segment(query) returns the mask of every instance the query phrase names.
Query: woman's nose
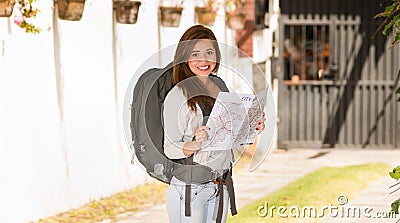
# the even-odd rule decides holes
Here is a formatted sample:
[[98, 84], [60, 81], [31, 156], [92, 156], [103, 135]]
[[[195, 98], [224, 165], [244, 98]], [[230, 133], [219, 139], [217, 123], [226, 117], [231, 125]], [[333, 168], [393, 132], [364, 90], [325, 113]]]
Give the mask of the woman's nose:
[[198, 59], [203, 60], [207, 60], [207, 54], [205, 53], [200, 53], [200, 58]]
[[216, 60], [215, 56], [213, 55], [208, 54], [210, 53], [205, 52], [203, 55], [204, 60], [211, 61], [212, 61], [212, 62]]

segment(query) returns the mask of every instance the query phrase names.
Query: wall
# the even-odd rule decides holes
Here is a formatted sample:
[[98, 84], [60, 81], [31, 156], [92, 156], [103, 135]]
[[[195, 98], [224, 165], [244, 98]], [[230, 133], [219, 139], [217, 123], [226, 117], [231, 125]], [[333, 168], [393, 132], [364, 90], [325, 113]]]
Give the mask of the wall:
[[[0, 18], [0, 66], [0, 196], [2, 200], [0, 216], [0, 222], [23, 222], [35, 220], [82, 205], [92, 199], [97, 199], [135, 186], [149, 180], [139, 166], [130, 164], [131, 155], [126, 142], [124, 131], [123, 111], [127, 109], [125, 99], [129, 104], [130, 84], [135, 83], [137, 76], [133, 76], [141, 63], [159, 50], [176, 43], [183, 31], [194, 23], [194, 1], [186, 1], [181, 27], [177, 28], [159, 27], [157, 16], [158, 3], [154, 1], [143, 1], [139, 11], [138, 22], [133, 25], [117, 24], [113, 23], [112, 1], [87, 0], [82, 20], [77, 22], [52, 19], [52, 0], [41, 0], [41, 15], [40, 22], [51, 28], [36, 35], [27, 34], [12, 23], [12, 19]], [[224, 16], [220, 13], [213, 28], [220, 42], [234, 44], [235, 32], [225, 28]], [[233, 85], [228, 73], [222, 73], [226, 78], [229, 85]], [[225, 59], [230, 60], [238, 56], [233, 53]], [[113, 29], [116, 37], [113, 43]]]
[[245, 21], [245, 26], [243, 30], [237, 30], [236, 33], [236, 42], [238, 46], [238, 48], [242, 50], [244, 52], [239, 55], [241, 57], [253, 56], [253, 32], [254, 28], [255, 12], [255, 4], [254, 0], [247, 0], [243, 7], [246, 12]]
[[[0, 222], [24, 222], [46, 216], [75, 207], [94, 199], [109, 195], [132, 187], [145, 181], [144, 175], [139, 167], [130, 165], [129, 152], [126, 148], [119, 126], [118, 100], [120, 92], [116, 95], [116, 79], [113, 74], [112, 33], [112, 17], [111, 2], [88, 2], [81, 22], [58, 21], [58, 31], [60, 43], [57, 48], [60, 52], [60, 76], [56, 75], [52, 30], [36, 35], [27, 34], [6, 19], [1, 18], [1, 36], [4, 41], [4, 51], [0, 59], [0, 120], [0, 172], [1, 178], [0, 195], [3, 201], [1, 207]], [[49, 17], [44, 18], [51, 26], [51, 1], [42, 11]], [[140, 45], [153, 51], [158, 49], [149, 42]], [[142, 55], [143, 49], [136, 52], [136, 57]], [[155, 34], [153, 42], [157, 42]]]

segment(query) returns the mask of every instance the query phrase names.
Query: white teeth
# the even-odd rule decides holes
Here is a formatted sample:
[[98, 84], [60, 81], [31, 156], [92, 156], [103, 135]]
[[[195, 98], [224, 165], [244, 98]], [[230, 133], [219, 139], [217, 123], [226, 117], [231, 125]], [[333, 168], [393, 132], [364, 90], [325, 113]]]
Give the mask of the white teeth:
[[209, 68], [208, 64], [207, 66], [202, 66], [200, 67], [199, 65], [198, 69], [203, 70], [205, 70]]

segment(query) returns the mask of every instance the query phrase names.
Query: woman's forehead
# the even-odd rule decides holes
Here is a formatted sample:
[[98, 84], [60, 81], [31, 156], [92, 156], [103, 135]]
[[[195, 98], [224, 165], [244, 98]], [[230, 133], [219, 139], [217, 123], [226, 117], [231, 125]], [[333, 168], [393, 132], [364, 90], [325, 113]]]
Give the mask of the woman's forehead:
[[193, 50], [193, 51], [202, 50], [214, 49], [214, 47], [213, 42], [215, 41], [209, 40], [200, 40], [194, 45]]

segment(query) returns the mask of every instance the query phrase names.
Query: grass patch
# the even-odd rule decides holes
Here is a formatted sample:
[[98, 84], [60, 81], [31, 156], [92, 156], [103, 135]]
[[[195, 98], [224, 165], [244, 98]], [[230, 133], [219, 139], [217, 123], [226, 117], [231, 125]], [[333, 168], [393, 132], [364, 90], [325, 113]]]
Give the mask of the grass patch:
[[[388, 174], [392, 167], [386, 164], [380, 163], [372, 163], [370, 164], [340, 167], [325, 167], [308, 174], [303, 177], [272, 193], [246, 206], [238, 211], [238, 215], [233, 217], [229, 216], [227, 222], [231, 223], [254, 222], [252, 223], [263, 222], [269, 222], [273, 223], [290, 222], [316, 222], [321, 219], [311, 217], [303, 218], [290, 218], [289, 208], [293, 206], [299, 207], [300, 213], [303, 206], [312, 206], [316, 208], [319, 216], [322, 212], [321, 207], [331, 204], [339, 207], [337, 199], [339, 195], [345, 195], [350, 200], [354, 198], [360, 190], [365, 189], [370, 181], [376, 180]], [[271, 212], [270, 209], [265, 217], [259, 217], [257, 211], [260, 206], [266, 206], [266, 201], [269, 209], [273, 206], [277, 207], [282, 206], [287, 208], [285, 214], [289, 215], [289, 218], [283, 218], [278, 215], [277, 209], [274, 210], [272, 219], [270, 216]], [[326, 209], [325, 215], [330, 214]], [[260, 211], [262, 214], [265, 209]]]
[[156, 182], [156, 183], [141, 185], [131, 190], [124, 191], [108, 197], [97, 200], [90, 201], [90, 202], [79, 208], [70, 210], [66, 212], [37, 221], [36, 223], [91, 223], [108, 219], [115, 220], [117, 216], [124, 213], [135, 212], [155, 204], [157, 204], [165, 202], [167, 184]]

